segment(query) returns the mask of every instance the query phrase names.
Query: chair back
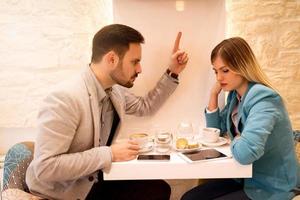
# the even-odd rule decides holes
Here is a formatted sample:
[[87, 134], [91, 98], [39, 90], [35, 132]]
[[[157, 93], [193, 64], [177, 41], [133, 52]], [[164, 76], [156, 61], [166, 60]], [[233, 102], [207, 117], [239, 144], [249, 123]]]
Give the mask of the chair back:
[[8, 150], [7, 154], [6, 154], [4, 162], [3, 175], [3, 190], [1, 191], [4, 191], [11, 188], [12, 189], [19, 189], [26, 192], [30, 192], [26, 184], [25, 179], [26, 175], [26, 171], [29, 165], [33, 158], [34, 146], [34, 142], [22, 142], [16, 144]]
[[292, 133], [294, 133], [295, 149], [297, 158], [298, 158], [298, 163], [300, 160], [300, 130], [296, 130]]
[[[293, 131], [294, 135], [295, 149], [295, 150], [298, 161], [299, 165], [300, 163], [299, 163], [300, 161], [300, 130], [295, 130]], [[294, 192], [298, 197], [300, 194], [300, 180], [298, 180], [297, 186], [294, 190]], [[292, 199], [294, 200], [296, 198]]]

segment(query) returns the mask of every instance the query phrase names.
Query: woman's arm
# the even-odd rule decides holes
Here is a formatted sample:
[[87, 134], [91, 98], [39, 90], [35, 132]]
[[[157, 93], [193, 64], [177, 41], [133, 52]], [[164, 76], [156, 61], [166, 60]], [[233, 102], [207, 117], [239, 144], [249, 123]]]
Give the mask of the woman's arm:
[[248, 98], [250, 100], [244, 103], [245, 107], [242, 111], [248, 113], [247, 118], [244, 125], [244, 128], [240, 137], [233, 140], [231, 144], [231, 150], [234, 157], [239, 163], [244, 164], [250, 164], [257, 160], [264, 155], [265, 151], [265, 145], [269, 136], [272, 132], [280, 114], [279, 115], [280, 110], [283, 106], [279, 95], [270, 94], [265, 91], [263, 95], [255, 94]]
[[207, 109], [210, 111], [212, 111], [218, 108], [218, 97], [221, 91], [221, 86], [219, 82], [216, 82], [212, 88], [210, 94], [209, 102], [208, 105]]
[[[218, 97], [221, 91], [221, 87], [219, 83], [217, 81], [212, 88], [210, 93], [210, 97], [207, 109], [205, 110], [206, 124], [207, 127], [212, 127], [217, 128], [221, 130], [221, 135], [222, 135], [227, 132], [226, 123], [227, 105], [220, 113], [218, 106]], [[209, 113], [206, 111], [210, 111]], [[210, 112], [212, 111], [214, 111], [214, 112]]]

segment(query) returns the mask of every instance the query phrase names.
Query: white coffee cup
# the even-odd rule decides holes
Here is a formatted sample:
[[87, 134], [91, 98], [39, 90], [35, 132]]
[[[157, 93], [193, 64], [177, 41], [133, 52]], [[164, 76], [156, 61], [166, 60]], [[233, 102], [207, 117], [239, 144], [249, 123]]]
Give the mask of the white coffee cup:
[[129, 136], [130, 140], [133, 140], [138, 143], [139, 147], [142, 149], [147, 146], [147, 144], [149, 141], [149, 135], [145, 133], [135, 133], [133, 134], [132, 134]]
[[220, 129], [209, 127], [205, 127], [207, 128], [203, 128], [202, 132], [203, 136], [203, 139], [205, 142], [214, 143], [218, 141], [220, 134]]

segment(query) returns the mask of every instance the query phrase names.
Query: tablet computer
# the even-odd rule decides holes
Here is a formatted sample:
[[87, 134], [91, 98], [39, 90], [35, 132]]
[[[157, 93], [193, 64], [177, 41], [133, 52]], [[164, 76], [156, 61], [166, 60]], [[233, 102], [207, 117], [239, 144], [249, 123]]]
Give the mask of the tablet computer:
[[218, 160], [222, 159], [231, 158], [231, 156], [226, 155], [219, 151], [215, 149], [203, 149], [201, 150], [196, 152], [192, 152], [180, 153], [179, 154], [183, 159], [190, 163], [206, 161]]

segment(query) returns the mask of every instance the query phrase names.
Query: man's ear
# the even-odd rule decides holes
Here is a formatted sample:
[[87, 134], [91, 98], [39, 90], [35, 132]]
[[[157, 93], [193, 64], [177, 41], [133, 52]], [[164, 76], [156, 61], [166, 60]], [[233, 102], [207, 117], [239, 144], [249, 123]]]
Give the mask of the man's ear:
[[105, 57], [107, 64], [108, 64], [113, 67], [117, 66], [119, 61], [119, 56], [112, 50], [108, 52], [105, 56]]

